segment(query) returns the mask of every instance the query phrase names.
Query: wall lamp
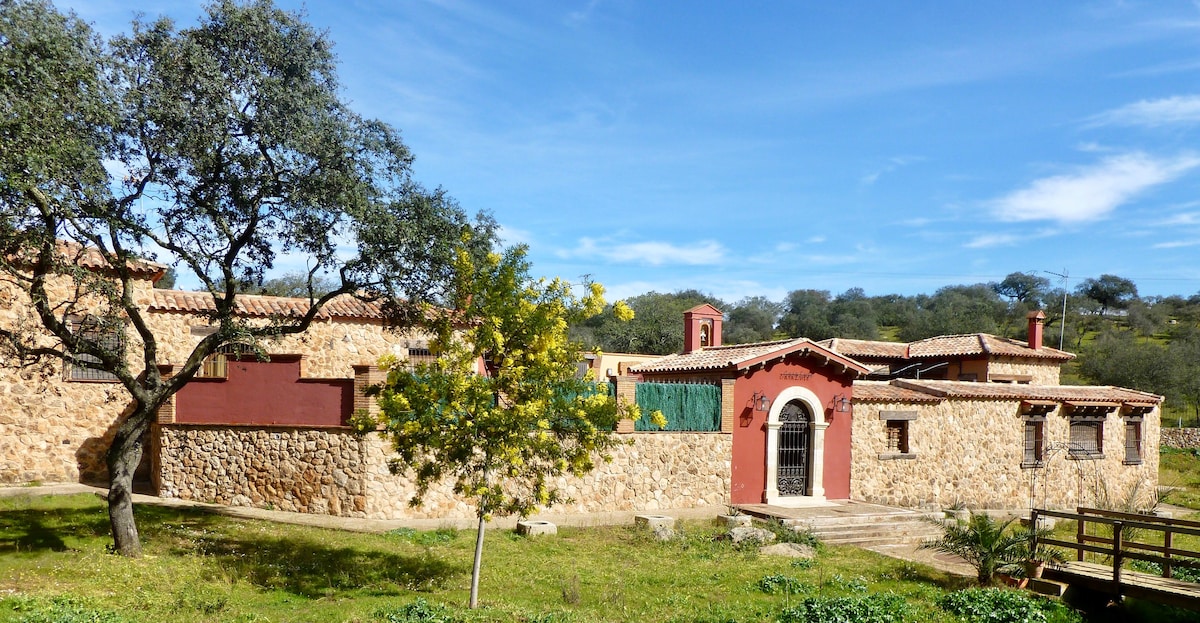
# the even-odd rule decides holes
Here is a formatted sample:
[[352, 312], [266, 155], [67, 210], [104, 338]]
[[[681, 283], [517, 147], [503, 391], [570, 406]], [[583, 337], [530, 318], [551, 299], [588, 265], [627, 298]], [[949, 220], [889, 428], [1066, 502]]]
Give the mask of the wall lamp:
[[838, 394], [832, 399], [833, 409], [836, 412], [843, 413], [850, 412], [851, 408], [851, 400], [844, 394]]
[[758, 411], [768, 411], [771, 403], [769, 399], [765, 393], [756, 391], [753, 396], [752, 400], [754, 409]]

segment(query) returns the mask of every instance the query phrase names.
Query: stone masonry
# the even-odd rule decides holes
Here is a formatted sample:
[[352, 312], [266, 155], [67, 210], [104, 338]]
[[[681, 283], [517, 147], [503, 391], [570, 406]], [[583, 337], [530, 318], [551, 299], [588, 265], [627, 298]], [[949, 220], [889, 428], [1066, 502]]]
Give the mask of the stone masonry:
[[[855, 403], [852, 454], [851, 499], [916, 508], [941, 509], [960, 504], [970, 508], [1028, 508], [1032, 498], [1033, 504], [1064, 508], [1122, 499], [1135, 492], [1140, 496], [1152, 495], [1157, 485], [1158, 453], [1154, 443], [1144, 445], [1142, 464], [1124, 465], [1124, 428], [1120, 414], [1110, 413], [1104, 421], [1104, 457], [1096, 460], [1070, 458], [1065, 450], [1049, 450], [1042, 468], [1023, 468], [1023, 423], [1020, 417], [1020, 400], [944, 400], [932, 403]], [[910, 458], [887, 458], [885, 423], [878, 415], [882, 412], [915, 412], [917, 417], [909, 422]], [[1069, 420], [1055, 412], [1046, 416], [1044, 434], [1048, 447], [1069, 438]], [[1158, 440], [1158, 408], [1144, 419], [1143, 440]]]
[[[343, 429], [264, 428], [163, 425], [162, 430], [162, 456], [160, 490], [162, 496], [301, 512], [381, 519], [406, 518], [471, 518], [475, 511], [445, 483], [430, 489], [421, 507], [408, 506], [415, 489], [409, 478], [391, 475], [386, 465], [389, 452], [386, 441], [376, 433], [361, 437]], [[650, 510], [724, 504], [729, 497], [731, 435], [716, 433], [676, 433], [658, 432], [623, 435], [630, 442], [614, 450], [611, 462], [599, 463], [596, 470], [583, 478], [563, 477], [554, 483], [573, 501], [554, 506], [560, 512], [587, 512], [617, 510]]]
[[1164, 427], [1161, 431], [1161, 446], [1182, 449], [1200, 448], [1200, 428], [1170, 428]]

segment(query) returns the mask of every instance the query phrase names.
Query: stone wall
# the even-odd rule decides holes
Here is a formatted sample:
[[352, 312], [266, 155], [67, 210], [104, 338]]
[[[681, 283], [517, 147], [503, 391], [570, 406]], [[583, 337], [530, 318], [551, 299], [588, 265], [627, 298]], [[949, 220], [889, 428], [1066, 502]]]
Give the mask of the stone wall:
[[[108, 478], [104, 455], [114, 434], [118, 417], [131, 406], [128, 394], [116, 381], [68, 381], [63, 363], [51, 357], [25, 367], [8, 353], [0, 349], [0, 483], [57, 482], [102, 482]], [[0, 283], [0, 326], [26, 331], [33, 336], [31, 343], [50, 347], [57, 346], [57, 340], [40, 331], [40, 322], [34, 318], [28, 298], [8, 283]], [[62, 300], [73, 293], [64, 279], [51, 279], [46, 286], [50, 297]], [[135, 282], [134, 299], [140, 305], [149, 305], [151, 285], [148, 280]], [[140, 343], [134, 331], [126, 331], [127, 349], [131, 354], [139, 352]], [[80, 313], [101, 308], [97, 302], [83, 300], [79, 306]]]
[[[47, 359], [31, 367], [19, 368], [18, 363], [0, 350], [0, 483], [55, 482], [103, 482], [108, 479], [104, 456], [120, 417], [131, 405], [126, 389], [114, 381], [68, 381], [60, 361]], [[307, 378], [354, 378], [354, 365], [375, 364], [384, 354], [405, 355], [408, 345], [424, 346], [424, 336], [386, 331], [379, 320], [329, 319], [316, 321], [306, 333], [265, 344], [268, 353], [306, 355], [301, 372]], [[159, 364], [180, 366], [203, 335], [207, 322], [195, 314], [157, 311], [143, 314], [159, 341]], [[31, 315], [28, 299], [8, 284], [0, 283], [0, 327], [27, 326], [36, 332], [41, 327]], [[134, 300], [147, 310], [153, 299], [152, 283], [148, 280], [135, 282]], [[125, 333], [131, 366], [140, 370], [140, 342], [135, 331], [127, 328]], [[66, 298], [71, 292], [63, 279], [48, 284], [51, 297]], [[39, 340], [47, 346], [57, 346], [57, 341], [42, 333]]]
[[1037, 360], [1033, 361], [1006, 357], [997, 357], [988, 362], [988, 369], [989, 379], [994, 375], [1019, 376], [1026, 376], [1033, 377], [1029, 384], [1036, 385], [1060, 385], [1060, 372], [1061, 366], [1059, 362], [1051, 360], [1043, 361]]
[[1169, 428], [1163, 427], [1161, 430], [1161, 438], [1160, 442], [1161, 446], [1166, 447], [1185, 449], [1194, 448], [1200, 448], [1200, 428]]
[[[161, 496], [303, 512], [383, 519], [398, 518], [472, 518], [475, 511], [445, 483], [431, 488], [419, 509], [408, 505], [415, 490], [410, 479], [392, 475], [386, 465], [390, 452], [385, 439], [375, 434], [360, 438], [343, 429], [250, 428], [168, 425], [161, 427], [160, 486]], [[582, 478], [560, 478], [555, 484], [575, 501], [553, 507], [560, 512], [587, 512], [617, 510], [650, 510], [723, 504], [729, 500], [731, 435], [715, 433], [658, 433], [622, 435], [631, 442], [616, 449], [610, 463], [600, 463], [595, 471]]]
[[[1104, 423], [1104, 458], [1095, 460], [1071, 460], [1063, 450], [1048, 450], [1044, 468], [1022, 469], [1024, 442], [1019, 400], [947, 400], [933, 403], [858, 403], [854, 409], [851, 487], [852, 499], [917, 508], [945, 508], [958, 503], [971, 508], [1028, 508], [1032, 495], [1034, 504], [1060, 508], [1097, 504], [1105, 497], [1111, 500], [1123, 499], [1135, 491], [1142, 496], [1154, 493], [1158, 480], [1159, 413], [1157, 408], [1143, 419], [1143, 464], [1124, 465], [1124, 423], [1118, 414], [1109, 414]], [[886, 447], [885, 422], [878, 417], [881, 411], [916, 411], [917, 417], [909, 423], [910, 458], [880, 458]], [[1069, 422], [1056, 411], [1046, 417], [1044, 432], [1047, 448], [1069, 439]]]

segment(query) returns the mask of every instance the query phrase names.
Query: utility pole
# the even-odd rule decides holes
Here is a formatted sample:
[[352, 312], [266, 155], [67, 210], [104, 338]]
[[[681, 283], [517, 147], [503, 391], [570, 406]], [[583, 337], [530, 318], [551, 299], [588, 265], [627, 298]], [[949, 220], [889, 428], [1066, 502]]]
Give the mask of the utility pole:
[[1062, 279], [1063, 299], [1062, 313], [1060, 327], [1060, 337], [1059, 350], [1063, 349], [1064, 343], [1067, 297], [1067, 286], [1069, 275], [1068, 269], [1064, 268], [1062, 274], [1049, 271], [1041, 271], [1047, 274], [1058, 277]]

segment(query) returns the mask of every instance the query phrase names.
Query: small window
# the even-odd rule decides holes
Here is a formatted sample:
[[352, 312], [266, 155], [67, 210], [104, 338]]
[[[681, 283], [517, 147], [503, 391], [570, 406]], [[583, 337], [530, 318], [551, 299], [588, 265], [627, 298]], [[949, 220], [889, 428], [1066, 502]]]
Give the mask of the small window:
[[1069, 454], [1070, 458], [1085, 459], [1103, 458], [1103, 419], [1072, 419], [1070, 423], [1070, 443]]
[[1044, 465], [1044, 420], [1037, 420], [1032, 419], [1024, 421], [1024, 449], [1021, 467], [1040, 467]]
[[880, 453], [878, 458], [882, 460], [905, 459], [911, 459], [915, 458], [910, 442], [910, 423], [917, 419], [917, 411], [880, 411], [877, 417], [884, 422], [885, 445], [884, 452]]
[[437, 358], [426, 345], [421, 347], [409, 347], [407, 351], [406, 368], [411, 371], [415, 370], [416, 366], [423, 364], [431, 364], [435, 362]]
[[889, 453], [896, 453], [905, 454], [909, 453], [908, 421], [898, 420], [891, 420], [886, 422], [886, 430], [887, 440], [886, 451]]
[[1142, 421], [1138, 419], [1127, 419], [1125, 422], [1125, 453], [1124, 464], [1141, 464], [1143, 460], [1142, 425]]
[[241, 343], [229, 343], [218, 347], [216, 351], [206, 357], [197, 373], [195, 378], [210, 378], [221, 379], [228, 378], [228, 362], [238, 360], [238, 358], [248, 354], [252, 356], [253, 350], [251, 346]]
[[[106, 351], [123, 355], [125, 347], [124, 338], [124, 323], [119, 319], [110, 317], [106, 318], [87, 316], [88, 317], [69, 318], [67, 322], [68, 328], [72, 333]], [[83, 353], [75, 353], [73, 362], [67, 364], [67, 379], [73, 381], [115, 381], [119, 379], [112, 372], [83, 365], [89, 363], [99, 363], [100, 359], [94, 355]]]

